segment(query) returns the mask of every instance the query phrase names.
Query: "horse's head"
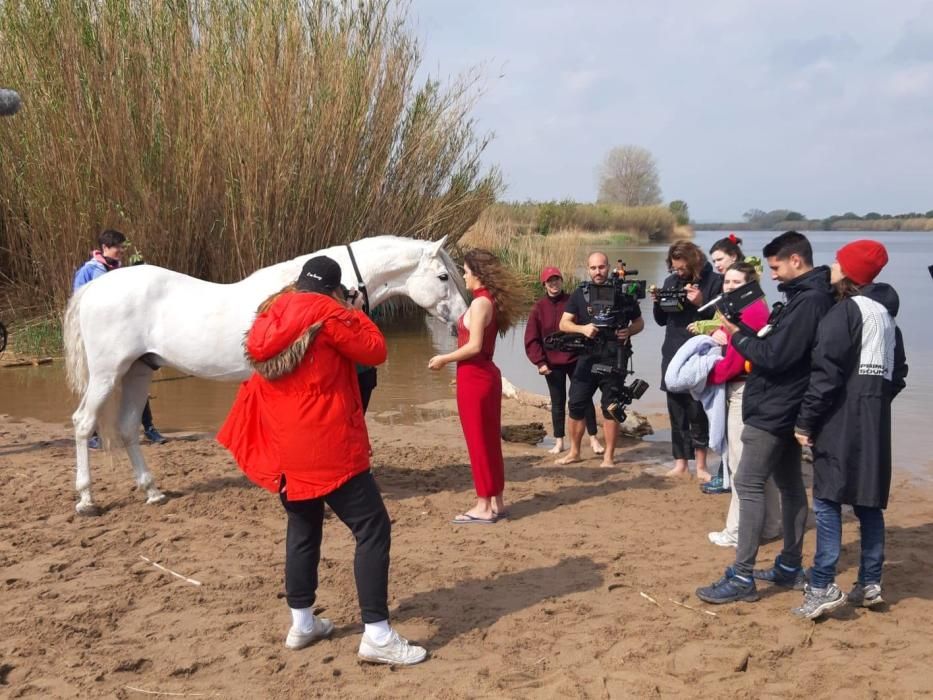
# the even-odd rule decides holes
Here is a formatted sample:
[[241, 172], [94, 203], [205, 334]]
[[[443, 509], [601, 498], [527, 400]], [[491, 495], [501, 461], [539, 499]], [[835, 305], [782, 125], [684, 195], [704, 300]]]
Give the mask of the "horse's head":
[[443, 248], [446, 241], [446, 236], [436, 242], [427, 244], [422, 253], [416, 269], [407, 282], [408, 296], [418, 305], [434, 316], [448, 323], [454, 323], [468, 309], [469, 297], [461, 277], [451, 257]]

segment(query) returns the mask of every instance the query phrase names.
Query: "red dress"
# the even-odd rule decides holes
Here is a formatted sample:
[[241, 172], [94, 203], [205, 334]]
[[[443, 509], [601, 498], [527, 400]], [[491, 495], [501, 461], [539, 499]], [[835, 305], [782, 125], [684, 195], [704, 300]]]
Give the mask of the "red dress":
[[[501, 400], [502, 394], [501, 373], [492, 360], [497, 330], [497, 324], [494, 316], [484, 331], [481, 351], [472, 358], [457, 363], [457, 402], [460, 420], [468, 450], [477, 495], [482, 498], [492, 498], [501, 494], [504, 489], [504, 466], [501, 442]], [[458, 347], [462, 347], [469, 339], [469, 330], [465, 327], [462, 315], [458, 321]], [[495, 303], [491, 295], [484, 287], [474, 291], [474, 298], [484, 297]]]

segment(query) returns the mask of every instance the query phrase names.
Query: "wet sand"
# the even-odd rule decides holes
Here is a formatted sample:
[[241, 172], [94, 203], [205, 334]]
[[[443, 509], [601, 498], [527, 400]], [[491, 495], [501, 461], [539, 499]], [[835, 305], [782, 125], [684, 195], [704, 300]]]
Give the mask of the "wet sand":
[[[83, 519], [73, 513], [73, 444], [64, 426], [5, 417], [0, 418], [0, 527], [0, 697], [154, 697], [141, 691], [195, 697], [242, 698], [468, 697], [531, 698], [572, 697], [915, 697], [933, 693], [933, 559], [933, 509], [930, 488], [896, 477], [889, 518], [884, 610], [846, 608], [818, 624], [794, 619], [789, 613], [801, 594], [763, 588], [760, 602], [715, 608], [699, 603], [692, 590], [720, 576], [735, 552], [708, 544], [706, 533], [722, 528], [729, 496], [703, 496], [692, 479], [668, 480], [658, 476], [669, 458], [669, 444], [627, 440], [616, 468], [600, 470], [596, 459], [561, 468], [540, 447], [506, 444], [507, 493], [512, 517], [493, 526], [453, 526], [448, 519], [472, 504], [471, 478], [457, 418], [449, 415], [410, 428], [371, 420], [375, 471], [394, 522], [390, 610], [401, 633], [427, 646], [432, 657], [421, 666], [399, 670], [359, 664], [355, 654], [360, 632], [352, 573], [352, 540], [344, 526], [331, 516], [326, 524], [318, 608], [338, 625], [334, 637], [301, 651], [288, 651], [282, 643], [290, 621], [283, 595], [284, 517], [275, 497], [249, 484], [211, 434], [178, 435], [166, 445], [143, 447], [160, 485], [172, 498], [162, 507], [145, 506], [124, 458], [94, 454], [95, 497], [105, 514]], [[848, 517], [838, 583], [848, 590], [857, 572], [857, 525]], [[504, 402], [505, 423], [547, 422], [546, 411]], [[141, 556], [200, 582], [200, 587], [160, 571]], [[759, 562], [770, 563], [780, 546], [763, 546]], [[815, 536], [809, 531], [804, 550], [811, 560]]]

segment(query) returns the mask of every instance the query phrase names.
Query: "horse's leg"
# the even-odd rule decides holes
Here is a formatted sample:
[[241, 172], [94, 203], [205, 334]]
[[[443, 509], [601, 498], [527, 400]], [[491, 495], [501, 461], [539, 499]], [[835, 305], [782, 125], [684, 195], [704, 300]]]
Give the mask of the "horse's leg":
[[162, 504], [167, 497], [157, 488], [140, 449], [139, 434], [141, 416], [146, 402], [153, 372], [148, 366], [141, 362], [135, 362], [122, 380], [122, 397], [119, 418], [119, 431], [134, 471], [137, 486], [146, 491], [148, 504]]
[[113, 391], [114, 382], [113, 377], [105, 380], [92, 376], [87, 388], [78, 408], [72, 417], [75, 430], [76, 452], [76, 481], [75, 485], [79, 498], [76, 508], [77, 513], [81, 515], [98, 515], [100, 511], [92, 501], [88, 441], [96, 426], [98, 413]]

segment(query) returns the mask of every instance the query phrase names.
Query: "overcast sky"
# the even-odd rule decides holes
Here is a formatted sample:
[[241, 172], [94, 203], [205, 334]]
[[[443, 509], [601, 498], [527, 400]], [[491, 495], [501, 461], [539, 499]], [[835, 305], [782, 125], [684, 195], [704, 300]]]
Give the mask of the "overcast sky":
[[506, 199], [596, 199], [596, 168], [612, 145], [635, 144], [651, 150], [659, 165], [664, 200], [685, 199], [695, 221], [738, 220], [746, 209], [792, 208], [814, 218], [847, 211], [892, 213], [933, 210], [933, 2], [916, 0], [774, 0], [656, 0], [605, 2], [594, 0], [412, 0], [412, 27], [423, 43], [424, 70], [445, 80], [478, 66], [486, 86], [474, 112], [481, 130], [496, 134], [485, 160], [500, 167], [507, 183]]

